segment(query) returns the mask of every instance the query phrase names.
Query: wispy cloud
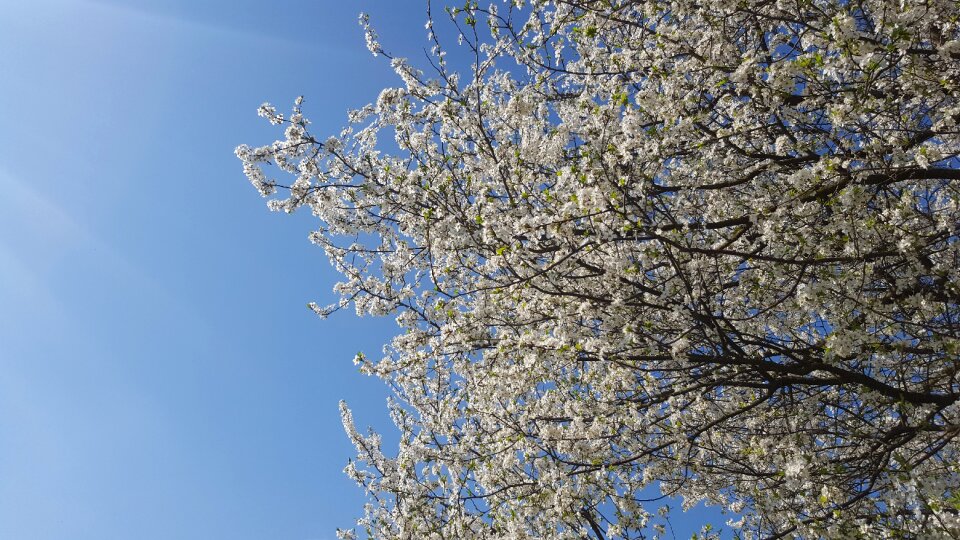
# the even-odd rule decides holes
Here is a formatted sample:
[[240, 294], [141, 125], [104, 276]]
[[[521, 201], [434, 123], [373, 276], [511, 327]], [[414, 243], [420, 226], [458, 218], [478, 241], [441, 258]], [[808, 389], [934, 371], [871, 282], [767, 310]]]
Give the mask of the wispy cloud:
[[[304, 39], [297, 34], [289, 32], [281, 34], [264, 31], [265, 25], [245, 27], [234, 25], [215, 19], [191, 17], [172, 11], [162, 11], [158, 9], [144, 6], [133, 6], [121, 3], [115, 0], [51, 0], [61, 2], [71, 2], [107, 12], [112, 16], [124, 18], [128, 20], [137, 20], [150, 26], [165, 25], [204, 35], [218, 37], [237, 41], [260, 42], [264, 44], [283, 45], [294, 47], [300, 50], [313, 50], [321, 47], [326, 51], [340, 54], [361, 56], [367, 58], [366, 54], [359, 54], [357, 47], [331, 47], [329, 43], [321, 45], [316, 41]], [[268, 11], [265, 16], [271, 15]]]

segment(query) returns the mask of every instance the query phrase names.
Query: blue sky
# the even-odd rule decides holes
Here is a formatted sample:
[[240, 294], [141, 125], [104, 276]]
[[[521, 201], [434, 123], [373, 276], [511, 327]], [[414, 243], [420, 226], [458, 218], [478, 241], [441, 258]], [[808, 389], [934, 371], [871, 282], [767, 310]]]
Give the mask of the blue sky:
[[339, 131], [348, 110], [373, 100], [382, 86], [397, 84], [387, 64], [370, 57], [355, 19], [360, 11], [369, 12], [385, 46], [401, 55], [419, 55], [425, 43], [423, 2], [358, 1], [0, 0], [0, 263], [0, 539], [327, 539], [336, 527], [350, 527], [363, 502], [362, 493], [340, 471], [352, 453], [338, 420], [337, 401], [347, 399], [360, 425], [385, 426], [385, 390], [378, 381], [358, 375], [350, 360], [359, 349], [375, 357], [394, 327], [392, 322], [339, 315], [322, 322], [304, 307], [307, 302], [330, 303], [335, 276], [320, 250], [307, 243], [310, 217], [271, 214], [243, 176], [233, 152], [235, 145], [268, 143], [280, 132], [255, 116], [258, 104], [269, 100], [283, 110], [301, 93], [318, 135]]

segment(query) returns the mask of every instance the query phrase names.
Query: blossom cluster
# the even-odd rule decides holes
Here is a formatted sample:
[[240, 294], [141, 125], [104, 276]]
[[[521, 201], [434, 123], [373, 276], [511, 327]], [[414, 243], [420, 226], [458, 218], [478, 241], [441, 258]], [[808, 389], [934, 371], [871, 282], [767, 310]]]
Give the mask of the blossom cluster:
[[[308, 207], [320, 224], [311, 236], [342, 275], [339, 305], [312, 308], [323, 315], [351, 305], [360, 314], [395, 315], [400, 330], [378, 362], [358, 354], [360, 369], [385, 380], [396, 392], [389, 408], [402, 439], [395, 453], [383, 448], [378, 434], [358, 432], [345, 405], [343, 421], [359, 455], [346, 470], [371, 495], [363, 518], [343, 538], [569, 539], [670, 537], [658, 497], [682, 497], [687, 508], [700, 502], [723, 508], [740, 538], [954, 538], [960, 535], [960, 159], [960, 10], [954, 0], [646, 0], [513, 0], [484, 7], [473, 1], [446, 11], [473, 63], [468, 73], [455, 73], [439, 40], [429, 72], [384, 52], [367, 17], [361, 18], [371, 53], [388, 57], [401, 82], [349, 117], [349, 126], [325, 141], [312, 136], [298, 101], [287, 118], [265, 103], [259, 113], [285, 129], [283, 138], [261, 148], [238, 147], [246, 175], [278, 211]], [[263, 172], [270, 165], [292, 180], [284, 187]]]

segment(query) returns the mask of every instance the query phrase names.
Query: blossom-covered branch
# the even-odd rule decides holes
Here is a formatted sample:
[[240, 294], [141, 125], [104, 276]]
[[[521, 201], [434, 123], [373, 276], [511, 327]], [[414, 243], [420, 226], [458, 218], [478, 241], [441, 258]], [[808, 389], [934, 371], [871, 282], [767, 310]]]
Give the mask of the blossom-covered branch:
[[[482, 7], [473, 1], [446, 10], [473, 68], [456, 73], [430, 19], [427, 28], [434, 47], [428, 72], [384, 52], [367, 17], [362, 19], [371, 52], [388, 57], [402, 82], [350, 117], [350, 125], [335, 138], [315, 139], [297, 101], [289, 118], [265, 104], [260, 113], [287, 130], [273, 145], [237, 149], [248, 177], [278, 210], [308, 206], [320, 222], [313, 236], [345, 279], [335, 287], [343, 299], [320, 315], [351, 305], [361, 314], [395, 315], [401, 330], [377, 363], [357, 355], [362, 369], [385, 379], [397, 393], [390, 409], [403, 438], [394, 458], [382, 449], [378, 435], [357, 433], [346, 407], [343, 420], [359, 454], [347, 470], [372, 496], [359, 526], [374, 538], [646, 538], [662, 534], [667, 521], [650, 491], [719, 506], [735, 516], [729, 525], [743, 538], [959, 537], [960, 533], [960, 410], [960, 191], [960, 10], [954, 0], [723, 0], [707, 3], [691, 0], [515, 0]], [[267, 178], [271, 167], [290, 182]], [[393, 136], [390, 153], [378, 139]]]

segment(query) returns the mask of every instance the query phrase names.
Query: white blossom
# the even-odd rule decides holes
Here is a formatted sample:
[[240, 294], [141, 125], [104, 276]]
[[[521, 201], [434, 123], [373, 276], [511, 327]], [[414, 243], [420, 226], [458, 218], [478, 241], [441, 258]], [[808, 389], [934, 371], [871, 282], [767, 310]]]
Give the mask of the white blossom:
[[[396, 393], [388, 408], [400, 434], [399, 448], [383, 448], [378, 433], [358, 431], [345, 404], [340, 412], [357, 455], [345, 472], [367, 490], [368, 502], [355, 530], [337, 532], [340, 538], [554, 539], [668, 537], [670, 509], [655, 493], [721, 507], [740, 538], [954, 538], [960, 535], [960, 404], [960, 161], [960, 25], [954, 0], [640, 2], [513, 0], [488, 9], [471, 0], [446, 11], [475, 63], [469, 73], [455, 73], [438, 41], [425, 65], [385, 55], [366, 16], [360, 16], [370, 52], [387, 57], [400, 79], [367, 106], [351, 113], [340, 136], [315, 138], [297, 100], [288, 118], [266, 103], [257, 112], [282, 128], [281, 140], [257, 148], [237, 147], [247, 177], [278, 211], [307, 207], [319, 223], [310, 240], [322, 247], [343, 279], [334, 287], [341, 300], [330, 307], [308, 306], [323, 317], [350, 305], [361, 315], [392, 315], [401, 329], [378, 360], [356, 354], [359, 370], [383, 379]], [[290, 181], [278, 182], [264, 172], [270, 162]], [[446, 34], [429, 21], [430, 40]]]

